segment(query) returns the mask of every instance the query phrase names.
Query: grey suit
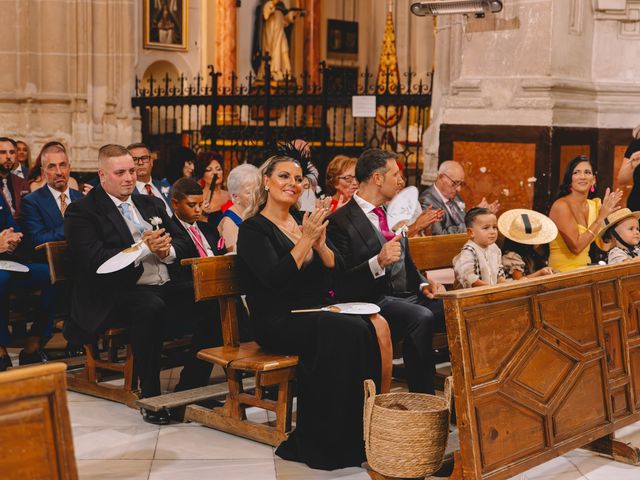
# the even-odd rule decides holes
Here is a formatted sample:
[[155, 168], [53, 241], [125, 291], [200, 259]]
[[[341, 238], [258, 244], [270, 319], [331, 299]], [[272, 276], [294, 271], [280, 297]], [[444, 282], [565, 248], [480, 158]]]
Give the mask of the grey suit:
[[420, 204], [424, 210], [430, 205], [435, 209], [441, 209], [445, 212], [442, 220], [432, 225], [432, 235], [439, 235], [463, 233], [467, 230], [464, 223], [465, 211], [464, 203], [460, 196], [456, 194], [456, 197], [450, 206], [457, 214], [461, 222], [457, 222], [451, 215], [434, 186], [431, 186], [422, 192], [419, 198]]

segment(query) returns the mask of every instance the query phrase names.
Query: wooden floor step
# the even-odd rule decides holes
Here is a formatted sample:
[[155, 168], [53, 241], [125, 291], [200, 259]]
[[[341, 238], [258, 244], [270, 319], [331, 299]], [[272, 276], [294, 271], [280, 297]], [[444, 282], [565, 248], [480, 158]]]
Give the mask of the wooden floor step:
[[[163, 409], [171, 409], [212, 399], [222, 398], [228, 394], [228, 386], [226, 382], [218, 384], [206, 386], [184, 391], [170, 393], [158, 396], [141, 399], [137, 400], [137, 406], [145, 408], [152, 411], [159, 411]], [[243, 381], [245, 389], [255, 388], [255, 378], [248, 378]]]

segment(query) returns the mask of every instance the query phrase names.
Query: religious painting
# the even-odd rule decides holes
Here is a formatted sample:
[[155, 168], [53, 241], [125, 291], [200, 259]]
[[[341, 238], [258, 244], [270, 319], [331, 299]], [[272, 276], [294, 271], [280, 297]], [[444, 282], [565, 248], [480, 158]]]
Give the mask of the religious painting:
[[186, 51], [188, 47], [188, 0], [143, 0], [144, 4], [144, 40], [143, 44], [144, 48], [168, 50], [177, 50]]
[[327, 30], [327, 53], [329, 57], [334, 56], [340, 57], [346, 55], [357, 56], [358, 52], [358, 22], [329, 19]]

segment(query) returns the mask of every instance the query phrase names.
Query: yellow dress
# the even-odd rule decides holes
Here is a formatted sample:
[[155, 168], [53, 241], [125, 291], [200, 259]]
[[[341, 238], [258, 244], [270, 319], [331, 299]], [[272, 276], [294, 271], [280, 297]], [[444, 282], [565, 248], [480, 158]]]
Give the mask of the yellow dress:
[[[560, 233], [550, 244], [549, 266], [556, 271], [565, 272], [573, 270], [578, 268], [587, 266], [591, 261], [589, 254], [590, 244], [577, 255], [574, 254], [570, 251], [561, 235]], [[590, 225], [595, 221], [598, 215], [600, 207], [600, 199], [587, 199], [589, 207], [588, 221], [587, 224]], [[578, 231], [581, 234], [587, 231], [587, 227], [578, 224]]]

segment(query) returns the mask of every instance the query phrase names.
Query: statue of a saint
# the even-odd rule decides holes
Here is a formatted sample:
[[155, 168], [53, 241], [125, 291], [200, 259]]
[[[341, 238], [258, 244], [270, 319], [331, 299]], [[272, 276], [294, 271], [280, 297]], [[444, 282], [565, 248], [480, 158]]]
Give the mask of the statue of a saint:
[[264, 63], [261, 58], [266, 54], [270, 55], [271, 76], [272, 80], [279, 81], [292, 72], [289, 50], [288, 34], [291, 26], [303, 11], [294, 8], [288, 9], [281, 0], [265, 0], [258, 8], [256, 12], [255, 27], [253, 43], [253, 52], [252, 65], [259, 78], [264, 78]]

